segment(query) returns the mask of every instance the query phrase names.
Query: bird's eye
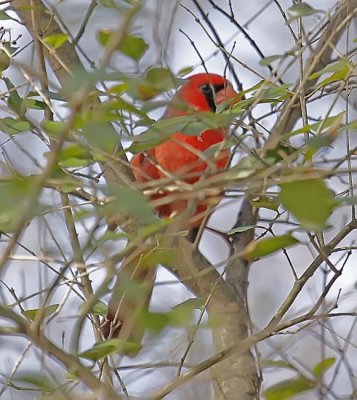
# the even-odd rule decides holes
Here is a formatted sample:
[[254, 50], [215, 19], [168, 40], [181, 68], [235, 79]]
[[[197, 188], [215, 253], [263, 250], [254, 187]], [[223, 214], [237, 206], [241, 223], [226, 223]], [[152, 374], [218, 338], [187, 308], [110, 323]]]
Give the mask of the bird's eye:
[[209, 84], [205, 84], [201, 86], [201, 89], [202, 93], [207, 94], [212, 93], [212, 86]]

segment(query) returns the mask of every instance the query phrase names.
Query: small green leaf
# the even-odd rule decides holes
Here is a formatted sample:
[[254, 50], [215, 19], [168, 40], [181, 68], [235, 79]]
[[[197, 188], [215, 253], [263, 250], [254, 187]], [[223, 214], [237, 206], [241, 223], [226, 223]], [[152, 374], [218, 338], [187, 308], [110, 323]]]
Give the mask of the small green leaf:
[[256, 226], [254, 225], [249, 225], [247, 226], [243, 226], [235, 228], [228, 232], [227, 235], [233, 235], [238, 233], [242, 233], [247, 231], [250, 230], [255, 229]]
[[[130, 34], [126, 34], [124, 38], [121, 40], [120, 44], [117, 49], [117, 50], [136, 61], [139, 61], [149, 47], [147, 43], [141, 38]], [[113, 34], [109, 29], [101, 29], [98, 34], [99, 42], [104, 46], [106, 46], [110, 40]]]
[[182, 84], [183, 80], [175, 77], [171, 71], [165, 68], [151, 67], [146, 71], [144, 76], [139, 78], [131, 78], [126, 81], [127, 87], [127, 93], [131, 96], [138, 99], [143, 100], [149, 100], [163, 92], [177, 87]]
[[203, 306], [204, 306], [205, 302], [202, 298], [190, 298], [184, 301], [185, 302], [180, 303], [173, 307], [173, 310], [178, 308], [193, 309], [202, 310]]
[[310, 230], [320, 231], [326, 227], [326, 222], [335, 207], [338, 203], [331, 192], [326, 185], [323, 179], [308, 179], [281, 184], [280, 198], [283, 205], [287, 211], [291, 212], [305, 229]]
[[264, 208], [269, 209], [275, 211], [277, 211], [279, 207], [280, 203], [276, 198], [265, 196], [261, 196], [259, 197], [254, 199], [250, 201], [251, 205], [257, 208]]
[[330, 76], [319, 83], [318, 87], [323, 87], [332, 82], [348, 79], [346, 78], [351, 74], [354, 69], [353, 65], [346, 59], [342, 59], [338, 61], [329, 64], [322, 69], [309, 76], [309, 80], [314, 80], [320, 77], [321, 75], [330, 74]]
[[278, 360], [263, 359], [262, 361], [261, 359], [261, 364], [263, 368], [270, 368], [268, 367], [277, 368], [291, 369], [295, 371], [296, 371], [296, 368], [294, 366], [287, 362], [286, 361]]
[[93, 312], [95, 315], [99, 315], [103, 316], [107, 315], [108, 311], [108, 307], [107, 306], [103, 301], [99, 300], [93, 307]]
[[62, 167], [63, 168], [82, 168], [86, 167], [92, 163], [93, 162], [92, 159], [74, 158], [69, 157], [64, 160], [58, 162], [58, 165]]
[[252, 155], [248, 155], [239, 160], [238, 164], [228, 170], [225, 174], [225, 179], [228, 180], [244, 179], [252, 175], [257, 171], [262, 169], [267, 166], [256, 156]]
[[336, 359], [335, 357], [330, 357], [323, 360], [314, 366], [313, 370], [312, 371], [315, 377], [319, 378], [320, 377], [335, 363]]
[[290, 18], [290, 22], [291, 21], [300, 17], [313, 15], [314, 14], [319, 13], [324, 11], [322, 10], [315, 9], [308, 4], [304, 2], [300, 3], [302, 4], [296, 4], [292, 6], [288, 9], [288, 14]]
[[7, 87], [9, 93], [8, 98], [8, 106], [18, 114], [18, 115], [23, 117], [24, 115], [23, 100], [19, 95], [15, 87], [12, 83], [8, 78], [4, 78], [4, 81]]
[[48, 393], [55, 391], [56, 386], [45, 377], [43, 373], [36, 373], [32, 371], [28, 371], [30, 372], [16, 374], [12, 381], [18, 384], [23, 384], [23, 383], [31, 385], [30, 387], [26, 388], [20, 388], [20, 390], [35, 390], [43, 392]]
[[[14, 177], [8, 176], [0, 184], [0, 231], [10, 232], [15, 228], [22, 211], [31, 193], [33, 186], [33, 177], [27, 178], [17, 177], [19, 176]], [[38, 215], [41, 211], [39, 205], [35, 205], [27, 217], [30, 220], [33, 216]]]
[[43, 101], [35, 99], [25, 98], [23, 102], [23, 106], [27, 108], [38, 110], [43, 110], [46, 108], [46, 104]]
[[188, 67], [184, 67], [179, 70], [177, 74], [179, 76], [184, 76], [189, 74], [193, 72], [194, 68], [195, 67], [189, 66]]
[[4, 50], [0, 49], [0, 74], [1, 76], [2, 72], [6, 70], [10, 65], [10, 57], [9, 57]]
[[69, 381], [80, 381], [80, 379], [78, 375], [79, 374], [76, 374], [72, 372], [67, 372], [64, 374], [64, 378]]
[[157, 333], [161, 332], [164, 329], [168, 326], [175, 327], [187, 327], [192, 320], [195, 309], [202, 309], [204, 302], [202, 299], [195, 299], [190, 299], [176, 306], [170, 311], [166, 313], [158, 313], [146, 311], [141, 313], [139, 317], [139, 321], [145, 328]]
[[21, 133], [28, 132], [32, 128], [30, 123], [27, 121], [19, 119], [15, 119], [10, 117], [5, 117], [1, 119], [0, 120], [0, 130], [10, 135], [13, 135]]
[[108, 241], [117, 241], [121, 239], [128, 239], [128, 235], [126, 233], [122, 232], [116, 232], [109, 230], [107, 230], [104, 234], [94, 241], [95, 246], [98, 247], [103, 245]]
[[356, 131], [357, 133], [357, 119], [356, 119], [341, 127], [340, 130], [343, 131], [349, 130]]
[[268, 88], [264, 89], [259, 95], [262, 99], [275, 99], [279, 98], [281, 100], [285, 99], [291, 95], [291, 93], [289, 90], [290, 84], [286, 84], [280, 85], [271, 84]]
[[43, 120], [41, 123], [41, 127], [45, 130], [48, 135], [54, 138], [58, 137], [58, 136], [63, 130], [64, 123], [59, 121]]
[[245, 249], [244, 254], [247, 259], [254, 259], [264, 257], [282, 249], [292, 246], [300, 242], [289, 233], [284, 235], [272, 237], [255, 241], [253, 241], [247, 245]]
[[[93, 162], [92, 156], [85, 147], [80, 145], [76, 143], [73, 143], [63, 148], [58, 159], [58, 165], [64, 168], [81, 168], [87, 166]], [[49, 153], [44, 154], [47, 156]]]
[[14, 19], [8, 15], [5, 11], [0, 11], [0, 20], [5, 20]]
[[277, 55], [274, 55], [262, 58], [259, 62], [260, 65], [263, 66], [267, 66], [271, 64], [273, 62], [282, 58], [284, 56], [280, 54]]
[[192, 320], [195, 310], [199, 310], [202, 311], [205, 304], [204, 299], [200, 298], [190, 298], [179, 304], [173, 307], [169, 314], [169, 325], [176, 327], [183, 327], [188, 325]]
[[157, 333], [161, 332], [162, 330], [166, 328], [169, 322], [169, 318], [168, 313], [163, 313], [147, 311], [145, 312], [141, 312], [139, 316], [139, 323], [145, 328]]
[[118, 135], [114, 128], [111, 124], [104, 122], [105, 123], [93, 121], [86, 124], [83, 128], [83, 134], [87, 141], [90, 147], [98, 151], [96, 153], [103, 153], [101, 152], [112, 154], [117, 147], [119, 139]]
[[130, 342], [119, 339], [110, 339], [102, 342], [97, 343], [91, 348], [79, 354], [79, 357], [95, 361], [116, 353], [126, 353], [124, 354], [136, 353], [140, 350], [141, 346], [135, 343]]
[[63, 172], [62, 168], [60, 170], [55, 172], [52, 177], [47, 180], [48, 184], [59, 189], [64, 193], [69, 193], [83, 186], [83, 181]]
[[25, 310], [21, 313], [25, 316], [31, 320], [35, 320], [36, 316], [40, 313], [42, 313], [43, 317], [47, 317], [54, 313], [58, 309], [59, 305], [60, 304], [54, 304], [50, 305], [45, 307], [46, 308], [32, 309]]
[[264, 391], [264, 395], [267, 400], [285, 400], [290, 399], [299, 394], [310, 390], [314, 388], [314, 382], [306, 378], [302, 377], [291, 379], [280, 382], [277, 384], [272, 386]]
[[62, 33], [56, 33], [45, 37], [44, 40], [44, 41], [48, 46], [53, 48], [56, 49], [60, 48], [68, 39], [68, 34]]
[[[333, 125], [338, 122], [344, 117], [345, 113], [346, 112], [342, 112], [336, 115], [327, 117], [318, 122], [311, 124], [306, 125], [303, 127], [293, 131], [285, 134], [283, 138], [287, 138], [303, 133], [315, 132], [314, 133], [318, 132], [321, 134], [332, 125]], [[346, 124], [344, 127], [346, 128]], [[343, 129], [343, 127], [340, 128]]]
[[110, 194], [114, 197], [113, 201], [105, 206], [105, 211], [107, 215], [114, 215], [119, 212], [121, 214], [130, 217], [137, 218], [140, 223], [146, 225], [154, 224], [154, 223], [159, 221], [154, 216], [153, 210], [148, 201], [147, 197], [139, 190], [133, 189], [127, 186], [118, 185], [111, 187]]

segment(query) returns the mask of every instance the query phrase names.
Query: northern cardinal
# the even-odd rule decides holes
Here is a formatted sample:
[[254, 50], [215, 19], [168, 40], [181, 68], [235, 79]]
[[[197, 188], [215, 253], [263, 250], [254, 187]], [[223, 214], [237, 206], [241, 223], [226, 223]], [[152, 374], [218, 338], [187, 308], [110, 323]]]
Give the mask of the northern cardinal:
[[[222, 149], [206, 154], [202, 153], [211, 147], [224, 141], [227, 136], [227, 126], [217, 129], [209, 129], [196, 136], [176, 132], [165, 141], [145, 153], [136, 154], [131, 161], [135, 179], [140, 183], [167, 178], [177, 179], [189, 184], [196, 183], [205, 172], [211, 175], [223, 170], [227, 167], [229, 156], [229, 149]], [[141, 255], [124, 268], [125, 273], [121, 274], [122, 281], [126, 279], [141, 283], [143, 287], [137, 297], [124, 295], [122, 290], [114, 290], [113, 294], [108, 306], [108, 314], [102, 326], [104, 337], [117, 337], [137, 342], [141, 342], [143, 331], [138, 325], [137, 320], [141, 311], [147, 309], [150, 300], [155, 274], [155, 267], [145, 266], [145, 256]], [[205, 111], [214, 113], [221, 102], [234, 103], [239, 101], [238, 95], [230, 82], [220, 75], [207, 73], [200, 73], [189, 77], [187, 81], [177, 92], [168, 106], [163, 118], [171, 118]], [[172, 200], [157, 207], [159, 217], [169, 217], [186, 211], [188, 200]], [[195, 204], [195, 209], [190, 219], [186, 224], [185, 228], [195, 228], [199, 227], [204, 217], [209, 203], [205, 198]], [[164, 190], [151, 196], [151, 201], [167, 196]], [[209, 162], [204, 161], [209, 157]]]

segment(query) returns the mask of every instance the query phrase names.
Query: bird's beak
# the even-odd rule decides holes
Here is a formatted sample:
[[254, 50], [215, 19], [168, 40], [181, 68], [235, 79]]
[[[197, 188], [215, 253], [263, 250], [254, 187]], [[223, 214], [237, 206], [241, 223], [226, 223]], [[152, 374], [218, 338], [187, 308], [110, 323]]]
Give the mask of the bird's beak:
[[231, 106], [239, 102], [240, 100], [238, 93], [234, 90], [232, 85], [229, 82], [226, 87], [216, 93], [215, 97], [216, 105], [219, 105], [224, 102], [228, 105], [226, 106]]

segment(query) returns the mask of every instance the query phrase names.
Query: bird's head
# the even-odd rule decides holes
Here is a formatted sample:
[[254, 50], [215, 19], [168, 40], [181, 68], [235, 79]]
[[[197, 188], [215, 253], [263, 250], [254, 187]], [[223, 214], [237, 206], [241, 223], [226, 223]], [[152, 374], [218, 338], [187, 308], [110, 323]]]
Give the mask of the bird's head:
[[174, 96], [170, 112], [171, 116], [187, 113], [187, 110], [182, 110], [182, 105], [185, 105], [198, 111], [208, 111], [215, 112], [218, 105], [222, 103], [231, 101], [231, 104], [235, 104], [239, 101], [239, 97], [237, 93], [233, 88], [232, 84], [226, 79], [218, 74], [204, 73], [200, 73], [188, 77], [187, 82], [182, 85]]

